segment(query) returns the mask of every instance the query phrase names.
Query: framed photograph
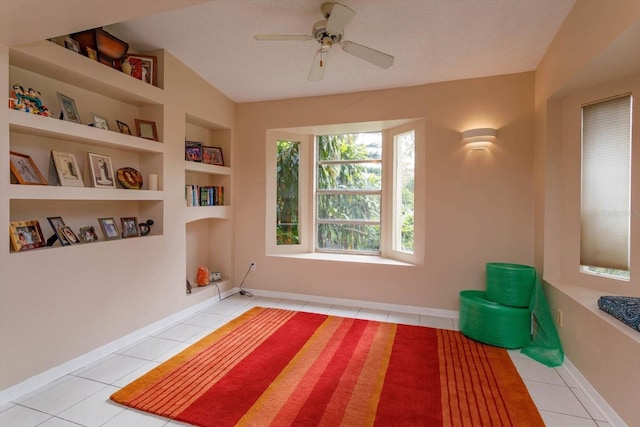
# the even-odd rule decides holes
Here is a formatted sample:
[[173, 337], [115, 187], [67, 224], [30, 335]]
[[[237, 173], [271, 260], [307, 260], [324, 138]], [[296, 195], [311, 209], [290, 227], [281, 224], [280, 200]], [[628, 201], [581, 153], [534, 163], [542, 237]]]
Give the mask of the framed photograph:
[[[61, 152], [52, 150], [51, 154], [58, 179], [61, 186], [66, 186], [83, 187], [84, 185], [82, 176], [75, 155], [71, 153]], [[50, 179], [52, 179], [51, 172], [50, 173]]]
[[125, 123], [121, 121], [117, 120], [116, 121], [117, 125], [120, 132], [120, 133], [129, 135], [133, 135], [132, 134], [130, 127]]
[[69, 37], [68, 37], [64, 39], [64, 44], [66, 48], [73, 51], [77, 53], [81, 53], [81, 50], [79, 42]]
[[150, 121], [139, 119], [135, 119], [136, 134], [139, 137], [156, 141], [158, 141], [158, 136], [157, 132], [156, 123], [152, 121]]
[[13, 249], [17, 252], [24, 251], [45, 246], [46, 244], [38, 220], [30, 220], [28, 221], [10, 221], [10, 238]]
[[114, 176], [111, 158], [108, 156], [92, 153], [88, 153], [88, 161], [90, 169], [92, 182], [93, 186], [97, 188], [116, 188], [116, 180]]
[[[67, 226], [66, 225], [61, 217], [48, 217], [47, 219], [57, 238], [62, 246], [65, 246], [71, 244], [67, 239], [65, 235], [62, 231], [62, 228]], [[53, 237], [49, 240], [53, 240], [48, 245], [52, 245], [55, 243], [55, 239]]]
[[98, 241], [98, 237], [96, 233], [95, 228], [92, 226], [87, 226], [86, 227], [82, 227], [79, 231], [78, 236], [81, 242], [86, 243]]
[[98, 218], [98, 221], [102, 230], [105, 240], [109, 240], [120, 239], [121, 236], [114, 218]]
[[92, 114], [93, 122], [94, 127], [106, 130], [110, 130], [109, 128], [108, 121], [105, 117], [98, 115], [94, 113], [90, 113]]
[[199, 142], [191, 141], [185, 141], [185, 160], [189, 161], [198, 162], [202, 162], [203, 154], [203, 144]]
[[69, 244], [76, 244], [80, 242], [78, 238], [75, 233], [71, 230], [71, 228], [67, 226], [64, 226], [60, 228], [61, 235], [62, 234], [63, 234]]
[[203, 146], [202, 162], [205, 163], [215, 165], [225, 166], [224, 165], [222, 150], [220, 147], [213, 147]]
[[13, 174], [20, 184], [31, 185], [48, 185], [44, 177], [40, 172], [31, 157], [27, 155], [15, 152], [10, 152], [10, 169]]
[[127, 56], [128, 60], [131, 65], [131, 75], [136, 78], [150, 84], [157, 86], [157, 56], [130, 54]]
[[73, 122], [77, 123], [81, 123], [79, 114], [74, 100], [66, 95], [56, 92], [61, 106], [62, 112], [62, 116], [64, 120]]
[[123, 233], [123, 238], [134, 237], [140, 237], [140, 230], [137, 219], [136, 217], [122, 217], [121, 222]]

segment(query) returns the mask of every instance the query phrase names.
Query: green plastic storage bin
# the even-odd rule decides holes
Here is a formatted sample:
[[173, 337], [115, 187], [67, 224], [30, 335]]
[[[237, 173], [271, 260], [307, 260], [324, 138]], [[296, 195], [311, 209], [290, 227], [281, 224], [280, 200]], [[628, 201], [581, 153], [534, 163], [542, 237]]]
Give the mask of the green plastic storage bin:
[[535, 282], [536, 276], [536, 271], [534, 267], [525, 265], [504, 263], [486, 263], [486, 298], [490, 301], [513, 307], [529, 307], [531, 296]]

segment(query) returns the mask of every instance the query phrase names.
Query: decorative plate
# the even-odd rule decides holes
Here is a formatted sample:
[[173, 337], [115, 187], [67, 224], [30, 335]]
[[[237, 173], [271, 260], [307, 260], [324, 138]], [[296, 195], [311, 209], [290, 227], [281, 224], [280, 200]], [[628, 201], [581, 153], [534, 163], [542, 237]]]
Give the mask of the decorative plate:
[[140, 189], [143, 184], [143, 179], [141, 174], [136, 170], [130, 167], [125, 167], [117, 170], [117, 178], [119, 182], [124, 188], [129, 189]]

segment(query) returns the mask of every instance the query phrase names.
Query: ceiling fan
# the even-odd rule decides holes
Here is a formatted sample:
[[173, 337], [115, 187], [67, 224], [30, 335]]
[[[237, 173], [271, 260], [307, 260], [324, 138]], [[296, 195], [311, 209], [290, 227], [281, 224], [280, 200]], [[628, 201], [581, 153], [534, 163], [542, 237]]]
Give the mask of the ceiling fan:
[[333, 2], [324, 2], [321, 7], [321, 11], [325, 18], [313, 24], [311, 35], [258, 34], [253, 37], [259, 41], [301, 41], [316, 40], [321, 46], [316, 53], [307, 80], [314, 81], [322, 80], [329, 51], [333, 45], [340, 45], [344, 51], [377, 66], [386, 69], [393, 65], [394, 57], [363, 45], [343, 39], [345, 26], [355, 17], [355, 11], [344, 5]]

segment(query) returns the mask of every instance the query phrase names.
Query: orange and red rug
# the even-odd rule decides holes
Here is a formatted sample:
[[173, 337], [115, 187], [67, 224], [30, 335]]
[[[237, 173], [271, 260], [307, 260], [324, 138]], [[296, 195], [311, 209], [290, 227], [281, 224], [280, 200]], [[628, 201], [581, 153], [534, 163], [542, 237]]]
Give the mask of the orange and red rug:
[[477, 426], [545, 426], [506, 350], [475, 342], [454, 331], [257, 307], [247, 312], [111, 396], [114, 401], [137, 409], [199, 426], [367, 426]]

